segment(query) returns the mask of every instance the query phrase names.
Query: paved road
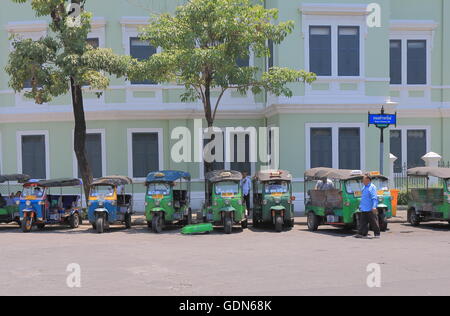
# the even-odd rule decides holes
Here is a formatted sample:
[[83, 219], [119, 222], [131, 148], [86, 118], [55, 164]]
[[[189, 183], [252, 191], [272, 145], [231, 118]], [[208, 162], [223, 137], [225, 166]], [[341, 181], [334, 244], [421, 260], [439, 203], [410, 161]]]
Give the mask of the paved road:
[[[118, 227], [103, 235], [94, 234], [89, 226], [83, 226], [75, 231], [56, 227], [25, 235], [12, 226], [0, 225], [1, 246], [0, 253], [2, 269], [0, 276], [0, 295], [173, 295], [412, 295], [450, 295], [450, 229], [446, 223], [425, 224], [417, 229], [397, 220], [381, 240], [358, 240], [340, 229], [322, 227], [318, 233], [309, 233], [302, 217], [292, 230], [278, 234], [270, 231], [251, 229], [243, 231], [237, 227], [232, 235], [223, 235], [219, 230], [209, 235], [195, 236], [182, 236], [177, 229], [167, 231], [160, 235], [149, 233], [146, 226], [140, 225], [128, 231]], [[66, 269], [71, 262], [81, 266], [81, 288], [69, 288], [65, 282], [69, 274]], [[369, 274], [366, 269], [370, 263], [378, 263], [381, 268], [381, 288], [368, 288], [366, 281]]]

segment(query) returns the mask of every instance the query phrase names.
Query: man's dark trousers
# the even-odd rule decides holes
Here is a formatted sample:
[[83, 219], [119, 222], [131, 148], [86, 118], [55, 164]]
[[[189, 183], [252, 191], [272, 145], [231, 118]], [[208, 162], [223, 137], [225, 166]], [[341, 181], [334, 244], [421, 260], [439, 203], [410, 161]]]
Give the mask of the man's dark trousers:
[[378, 214], [373, 211], [368, 211], [370, 212], [361, 212], [360, 223], [359, 234], [363, 236], [367, 236], [369, 231], [369, 223], [372, 228], [374, 232], [375, 236], [380, 236], [381, 233], [378, 218]]
[[247, 210], [250, 212], [250, 194], [246, 195], [244, 195], [244, 199]]

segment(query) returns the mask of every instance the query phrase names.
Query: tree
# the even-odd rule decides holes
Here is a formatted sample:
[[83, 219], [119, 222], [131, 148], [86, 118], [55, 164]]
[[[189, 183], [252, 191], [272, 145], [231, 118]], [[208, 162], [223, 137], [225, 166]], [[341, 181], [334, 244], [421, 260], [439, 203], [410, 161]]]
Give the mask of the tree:
[[[258, 58], [267, 58], [270, 54], [268, 40], [278, 45], [293, 31], [294, 22], [290, 21], [274, 24], [278, 17], [278, 9], [266, 9], [260, 4], [254, 5], [251, 0], [189, 0], [186, 4], [177, 8], [174, 15], [166, 14], [157, 15], [143, 31], [141, 38], [150, 42], [153, 46], [162, 48], [161, 52], [152, 56], [149, 60], [137, 63], [132, 68], [131, 77], [142, 80], [147, 79], [160, 83], [173, 82], [184, 85], [186, 90], [182, 97], [183, 102], [201, 100], [204, 108], [205, 118], [209, 128], [213, 126], [220, 103], [227, 90], [234, 90], [245, 95], [249, 90], [255, 94], [267, 92], [278, 96], [282, 95], [292, 97], [292, 92], [287, 84], [294, 82], [312, 83], [315, 79], [315, 74], [300, 70], [276, 67], [266, 70], [256, 66], [239, 66], [237, 60], [248, 58], [250, 51]], [[213, 102], [212, 91], [218, 91], [218, 98]], [[210, 170], [209, 163], [205, 169]]]
[[75, 125], [74, 132], [74, 148], [83, 181], [86, 197], [89, 193], [89, 186], [92, 181], [92, 172], [87, 158], [86, 147], [86, 124], [83, 100], [83, 92], [82, 87], [87, 85], [94, 90], [105, 90], [109, 84], [109, 79], [106, 75], [124, 76], [130, 64], [131, 58], [116, 55], [109, 49], [95, 48], [89, 45], [86, 40], [91, 28], [90, 22], [93, 15], [85, 10], [85, 4], [87, 0], [11, 0], [17, 3], [30, 3], [37, 16], [48, 16], [52, 19], [49, 26], [51, 34], [36, 41], [28, 39], [13, 38], [13, 50], [10, 54], [6, 70], [10, 77], [9, 85], [17, 92], [21, 92], [24, 88], [24, 83], [31, 81], [31, 91], [26, 91], [25, 96], [34, 100], [38, 104], [46, 103], [58, 96], [71, 92]]

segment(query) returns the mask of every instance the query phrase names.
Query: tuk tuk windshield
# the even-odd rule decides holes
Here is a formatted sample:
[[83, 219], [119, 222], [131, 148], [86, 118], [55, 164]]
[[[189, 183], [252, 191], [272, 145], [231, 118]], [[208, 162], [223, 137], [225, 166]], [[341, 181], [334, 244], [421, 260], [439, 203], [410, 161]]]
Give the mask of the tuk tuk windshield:
[[32, 196], [34, 196], [38, 198], [42, 198], [44, 194], [44, 189], [40, 187], [34, 186], [28, 186], [23, 188], [22, 197], [24, 198]]
[[372, 183], [376, 186], [377, 190], [388, 191], [389, 189], [389, 184], [387, 180], [381, 179], [374, 179], [373, 178]]
[[218, 195], [223, 195], [232, 194], [234, 195], [239, 193], [239, 183], [233, 182], [220, 182], [215, 185], [215, 194]]
[[148, 185], [148, 195], [169, 195], [170, 193], [170, 185], [162, 183], [152, 183]]
[[361, 181], [359, 180], [351, 180], [346, 183], [346, 185], [347, 193], [352, 194], [356, 193], [357, 192], [361, 192], [363, 185]]
[[281, 182], [277, 181], [279, 182], [272, 181], [274, 182], [270, 182], [266, 183], [265, 188], [265, 192], [266, 194], [283, 193], [287, 193], [289, 190], [289, 186], [288, 182], [284, 181]]
[[91, 192], [91, 196], [96, 197], [104, 196], [105, 197], [110, 197], [114, 195], [114, 187], [109, 185], [105, 185], [107, 186], [96, 186], [92, 187]]

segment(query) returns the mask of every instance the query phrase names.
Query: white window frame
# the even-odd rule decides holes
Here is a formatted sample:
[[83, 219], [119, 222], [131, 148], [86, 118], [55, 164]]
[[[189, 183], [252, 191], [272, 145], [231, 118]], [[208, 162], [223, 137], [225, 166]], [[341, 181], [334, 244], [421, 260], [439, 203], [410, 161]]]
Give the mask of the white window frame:
[[401, 131], [401, 142], [402, 160], [401, 162], [402, 168], [408, 161], [407, 134], [409, 130], [425, 130], [426, 132], [426, 153], [432, 152], [431, 151], [431, 137], [432, 127], [430, 126], [409, 126], [405, 125], [403, 126], [399, 125], [399, 126], [390, 129], [390, 131]]
[[[327, 91], [313, 90], [312, 85], [306, 85], [305, 89], [306, 95], [328, 95], [332, 94], [339, 95], [365, 95], [365, 39], [367, 38], [368, 30], [366, 18], [368, 14], [367, 6], [356, 4], [352, 5], [326, 4], [304, 4], [301, 9], [302, 13], [302, 35], [304, 39], [304, 65], [305, 69], [310, 70], [310, 39], [309, 30], [311, 26], [327, 26], [331, 27], [331, 43], [332, 71], [331, 76], [318, 76], [316, 83], [329, 83], [330, 87]], [[359, 36], [360, 50], [359, 54], [360, 72], [359, 76], [338, 76], [338, 31], [339, 27], [359, 27]], [[344, 91], [340, 87], [340, 83], [353, 83], [357, 84], [357, 90]]]
[[45, 151], [46, 179], [50, 179], [51, 172], [50, 171], [50, 159], [49, 136], [49, 130], [35, 130], [33, 131], [17, 131], [16, 134], [17, 157], [17, 173], [22, 175], [23, 171], [22, 150], [22, 136], [44, 136], [45, 142]]
[[3, 162], [3, 143], [2, 134], [0, 131], [0, 172], [2, 175], [4, 171]]
[[[106, 130], [104, 129], [87, 129], [85, 134], [101, 134], [101, 152], [102, 158], [101, 156], [102, 162], [102, 177], [105, 177], [107, 174], [107, 154], [106, 147]], [[73, 149], [73, 178], [78, 178], [78, 163], [76, 155]], [[72, 130], [72, 148], [74, 148], [74, 130]]]
[[[39, 20], [35, 21], [31, 21], [9, 22], [6, 27], [7, 32], [11, 35], [15, 35], [23, 39], [31, 39], [35, 41], [39, 40], [41, 37], [45, 37], [48, 32], [48, 24], [46, 21]], [[45, 104], [41, 105], [35, 103], [34, 100], [29, 99], [24, 96], [25, 93], [31, 91], [30, 87], [26, 89], [19, 93], [15, 93], [15, 105], [18, 107], [28, 107], [45, 106]], [[12, 52], [13, 50], [13, 42], [11, 39], [9, 42], [9, 51]]]
[[306, 156], [306, 170], [311, 169], [311, 129], [316, 128], [331, 128], [332, 132], [332, 136], [333, 168], [339, 169], [339, 129], [344, 128], [360, 128], [360, 160], [361, 170], [365, 170], [366, 164], [366, 124], [362, 123], [306, 123], [305, 126]]
[[146, 178], [134, 178], [133, 176], [134, 172], [133, 167], [133, 143], [132, 138], [133, 134], [138, 133], [158, 133], [158, 146], [159, 170], [164, 170], [164, 139], [163, 141], [164, 129], [162, 128], [128, 128], [127, 131], [127, 139], [128, 161], [128, 173], [129, 177], [138, 182], [141, 181], [145, 181]]

